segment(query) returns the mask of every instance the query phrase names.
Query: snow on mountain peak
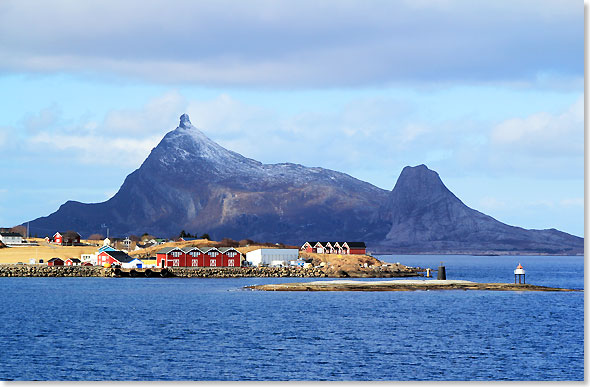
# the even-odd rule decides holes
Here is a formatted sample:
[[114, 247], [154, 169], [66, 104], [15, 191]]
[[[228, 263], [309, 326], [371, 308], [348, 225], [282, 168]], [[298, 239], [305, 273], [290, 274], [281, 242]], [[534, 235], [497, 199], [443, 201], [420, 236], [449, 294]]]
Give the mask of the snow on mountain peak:
[[185, 113], [180, 116], [180, 124], [179, 126], [183, 128], [187, 128], [191, 126], [192, 126], [191, 122], [189, 118], [188, 114]]

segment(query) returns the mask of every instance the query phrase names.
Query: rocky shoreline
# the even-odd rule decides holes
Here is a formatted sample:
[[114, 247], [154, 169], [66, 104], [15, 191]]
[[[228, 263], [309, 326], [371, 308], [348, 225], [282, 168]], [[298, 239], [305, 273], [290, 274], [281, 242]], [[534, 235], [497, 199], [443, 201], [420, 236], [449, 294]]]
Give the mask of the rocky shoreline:
[[411, 277], [422, 276], [423, 269], [399, 265], [390, 267], [360, 268], [354, 271], [321, 267], [309, 268], [287, 267], [261, 267], [209, 268], [197, 268], [177, 267], [165, 269], [162, 273], [160, 269], [126, 269], [106, 268], [99, 266], [57, 266], [35, 265], [0, 265], [0, 277], [157, 277], [206, 278], [269, 277], [349, 278], [378, 278]]
[[429, 290], [481, 290], [504, 291], [584, 291], [582, 290], [557, 288], [526, 284], [496, 283], [478, 283], [470, 281], [458, 280], [401, 280], [379, 281], [364, 281], [337, 280], [333, 281], [320, 281], [301, 283], [293, 283], [273, 284], [246, 286], [245, 288], [256, 290], [271, 291], [413, 291], [420, 290], [424, 291]]

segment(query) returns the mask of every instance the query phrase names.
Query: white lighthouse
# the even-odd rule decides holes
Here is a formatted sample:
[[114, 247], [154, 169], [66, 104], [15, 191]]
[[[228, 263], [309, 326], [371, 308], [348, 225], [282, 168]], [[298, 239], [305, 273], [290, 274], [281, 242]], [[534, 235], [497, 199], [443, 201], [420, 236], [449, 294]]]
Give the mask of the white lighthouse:
[[518, 283], [521, 284], [521, 275], [522, 277], [522, 283], [525, 284], [526, 284], [525, 277], [525, 271], [521, 265], [520, 262], [517, 267], [514, 271], [515, 279], [515, 283], [516, 285], [517, 277], [518, 275]]

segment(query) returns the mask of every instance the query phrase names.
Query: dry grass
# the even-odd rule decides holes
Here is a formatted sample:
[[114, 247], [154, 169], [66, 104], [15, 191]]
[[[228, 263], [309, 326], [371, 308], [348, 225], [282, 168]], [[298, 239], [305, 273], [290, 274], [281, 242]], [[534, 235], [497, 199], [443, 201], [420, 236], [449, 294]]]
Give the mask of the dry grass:
[[323, 262], [334, 267], [346, 269], [358, 269], [359, 265], [363, 266], [366, 262], [370, 266], [372, 265], [379, 266], [383, 263], [372, 256], [366, 255], [359, 255], [321, 254], [305, 252], [300, 251], [300, 256], [306, 258], [313, 258], [313, 265], [318, 265]]
[[[30, 258], [43, 259], [46, 263], [49, 258], [58, 257], [63, 259], [75, 257], [79, 259], [82, 254], [89, 254], [96, 253], [98, 249], [102, 244], [102, 241], [82, 241], [80, 242], [92, 244], [91, 246], [63, 246], [48, 244], [44, 239], [38, 238], [30, 238], [29, 240], [37, 242], [40, 246], [2, 248], [0, 251], [0, 264], [13, 264], [19, 262], [28, 263]], [[323, 262], [336, 268], [349, 269], [355, 269], [366, 263], [369, 265], [381, 265], [381, 262], [373, 257], [365, 255], [353, 255], [319, 254], [314, 253], [300, 252], [300, 256], [306, 258], [313, 258], [314, 265], [318, 265]], [[171, 242], [136, 251], [131, 251], [129, 255], [142, 259], [149, 257], [155, 257], [156, 252], [166, 247], [178, 247], [180, 248], [188, 246], [205, 247], [223, 247], [221, 242], [199, 239], [199, 240], [180, 242]], [[278, 248], [278, 246], [251, 245], [235, 248], [243, 254], [261, 248]]]
[[83, 254], [95, 253], [99, 247], [95, 246], [63, 246], [48, 244], [44, 239], [36, 238], [29, 238], [29, 240], [37, 242], [40, 246], [12, 247], [0, 249], [0, 264], [12, 264], [20, 262], [28, 263], [30, 258], [35, 258], [37, 263], [39, 259], [43, 259], [45, 263], [49, 259], [56, 257], [64, 259], [71, 258], [79, 258]]
[[[206, 239], [197, 239], [199, 240], [180, 242], [170, 242], [163, 244], [140, 250], [130, 252], [129, 255], [137, 257], [141, 259], [141, 257], [146, 257], [155, 256], [158, 251], [166, 247], [177, 247], [181, 248], [189, 246], [204, 247], [225, 247], [221, 242], [214, 241], [210, 241]], [[250, 246], [237, 247], [235, 248], [243, 254], [261, 248], [279, 248], [276, 246], [268, 246], [252, 245]]]

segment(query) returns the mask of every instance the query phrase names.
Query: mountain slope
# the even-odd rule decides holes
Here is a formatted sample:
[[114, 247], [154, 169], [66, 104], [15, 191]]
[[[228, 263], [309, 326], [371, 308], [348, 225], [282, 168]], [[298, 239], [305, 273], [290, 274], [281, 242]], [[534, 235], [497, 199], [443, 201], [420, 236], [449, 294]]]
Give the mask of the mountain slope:
[[120, 236], [148, 233], [166, 237], [177, 236], [181, 229], [193, 233], [207, 233], [217, 240], [225, 237], [297, 244], [307, 240], [365, 240], [372, 251], [399, 253], [429, 252], [450, 253], [542, 253], [564, 254], [583, 253], [583, 239], [555, 230], [528, 230], [504, 224], [465, 205], [445, 187], [437, 173], [423, 165], [404, 168], [393, 190], [389, 192], [340, 172], [288, 163], [276, 164], [263, 164], [221, 147], [192, 125], [187, 114], [182, 114], [178, 128], [167, 133], [138, 169], [128, 175], [118, 192], [106, 202], [91, 204], [68, 201], [52, 214], [30, 222], [31, 234], [52, 235], [57, 230], [73, 229], [85, 236], [95, 233], [105, 234], [108, 226], [111, 235]]
[[451, 192], [443, 183], [437, 173], [422, 165], [414, 167], [405, 167], [381, 212], [383, 217], [391, 226], [384, 240], [379, 245], [382, 249], [400, 252], [474, 252], [487, 253], [504, 252], [529, 252], [554, 253], [583, 252], [583, 239], [553, 229], [547, 230], [529, 230], [504, 224], [489, 216], [468, 207]]
[[90, 233], [104, 231], [100, 226], [105, 223], [114, 235], [151, 233], [168, 236], [176, 235], [183, 229], [191, 232], [208, 233], [215, 238], [231, 237], [235, 239], [248, 238], [296, 243], [306, 239], [332, 239], [336, 229], [339, 239], [361, 239], [372, 230], [369, 224], [375, 209], [388, 197], [386, 191], [342, 173], [321, 168], [310, 168], [295, 164], [264, 164], [227, 150], [211, 140], [191, 124], [188, 116], [183, 114], [178, 127], [167, 134], [139, 168], [128, 176], [116, 195], [105, 203], [89, 204], [68, 201], [53, 215], [30, 222], [31, 230], [48, 233], [57, 228], [73, 228], [86, 235]]

